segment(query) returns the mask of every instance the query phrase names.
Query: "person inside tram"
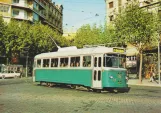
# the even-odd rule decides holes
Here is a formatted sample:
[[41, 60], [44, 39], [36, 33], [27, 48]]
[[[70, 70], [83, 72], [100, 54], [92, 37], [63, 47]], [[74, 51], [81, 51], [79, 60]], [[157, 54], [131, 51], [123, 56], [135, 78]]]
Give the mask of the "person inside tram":
[[79, 62], [77, 62], [76, 65], [76, 67], [79, 67]]

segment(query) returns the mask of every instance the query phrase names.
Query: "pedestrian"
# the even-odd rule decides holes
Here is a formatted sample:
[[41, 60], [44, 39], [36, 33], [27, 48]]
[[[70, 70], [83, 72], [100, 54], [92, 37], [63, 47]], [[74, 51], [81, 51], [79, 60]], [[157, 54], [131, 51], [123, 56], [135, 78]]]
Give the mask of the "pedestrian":
[[150, 72], [150, 82], [153, 82], [155, 78], [155, 74], [152, 70], [152, 72]]

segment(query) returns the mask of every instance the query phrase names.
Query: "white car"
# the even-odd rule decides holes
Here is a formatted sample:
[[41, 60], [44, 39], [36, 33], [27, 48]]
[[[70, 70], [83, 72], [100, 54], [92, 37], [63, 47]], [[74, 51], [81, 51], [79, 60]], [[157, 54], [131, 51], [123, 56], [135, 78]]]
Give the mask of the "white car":
[[4, 79], [7, 78], [13, 78], [14, 77], [15, 78], [20, 77], [20, 73], [16, 73], [16, 72], [11, 71], [9, 72], [0, 72], [0, 78]]

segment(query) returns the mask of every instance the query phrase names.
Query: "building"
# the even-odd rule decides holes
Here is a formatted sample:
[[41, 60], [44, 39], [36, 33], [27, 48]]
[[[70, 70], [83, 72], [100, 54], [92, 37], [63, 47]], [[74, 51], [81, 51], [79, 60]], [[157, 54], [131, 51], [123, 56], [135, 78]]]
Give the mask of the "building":
[[134, 1], [138, 1], [140, 3], [140, 7], [143, 7], [150, 6], [150, 5], [155, 3], [159, 1], [157, 0], [105, 0], [106, 4], [106, 13], [107, 23], [109, 23], [113, 21], [117, 14], [121, 13], [121, 10], [125, 8], [127, 4], [128, 4]]
[[11, 19], [22, 20], [28, 21], [32, 23], [33, 23], [36, 21], [40, 21], [42, 24], [51, 26], [52, 28], [60, 34], [63, 34], [63, 27], [62, 29], [63, 21], [63, 6], [61, 5], [56, 5], [54, 1], [53, 3], [52, 0], [0, 0], [0, 15], [2, 15], [5, 22], [9, 22]]

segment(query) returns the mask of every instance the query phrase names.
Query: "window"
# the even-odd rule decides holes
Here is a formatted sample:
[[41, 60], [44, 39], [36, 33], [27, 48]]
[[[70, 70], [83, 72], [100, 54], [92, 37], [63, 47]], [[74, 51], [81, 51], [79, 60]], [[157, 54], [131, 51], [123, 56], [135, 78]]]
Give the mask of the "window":
[[9, 10], [9, 5], [4, 5], [0, 4], [0, 12], [8, 12]]
[[101, 57], [99, 57], [98, 60], [98, 67], [101, 67]]
[[13, 0], [13, 3], [19, 3], [19, 0]]
[[113, 8], [113, 1], [109, 3], [109, 8]]
[[13, 16], [18, 16], [19, 14], [19, 10], [15, 10], [14, 8], [13, 12]]
[[98, 71], [98, 81], [102, 80], [101, 79], [101, 71]]
[[58, 67], [58, 58], [53, 58], [55, 59], [51, 59], [51, 67]]
[[91, 56], [83, 56], [83, 67], [91, 67]]
[[94, 74], [94, 79], [96, 82], [97, 71], [95, 69]]
[[80, 67], [80, 57], [71, 57], [70, 67]]
[[104, 67], [113, 67], [118, 68], [119, 64], [119, 59], [117, 54], [104, 54], [104, 65], [103, 63]]
[[49, 59], [43, 59], [43, 67], [49, 67]]
[[68, 65], [68, 58], [60, 58], [60, 67], [67, 67]]
[[112, 15], [110, 16], [109, 17], [110, 21], [113, 21], [114, 20], [114, 16]]
[[97, 57], [95, 57], [94, 60], [94, 67], [97, 67]]
[[41, 67], [41, 59], [40, 59], [38, 60], [37, 61], [37, 67]]

